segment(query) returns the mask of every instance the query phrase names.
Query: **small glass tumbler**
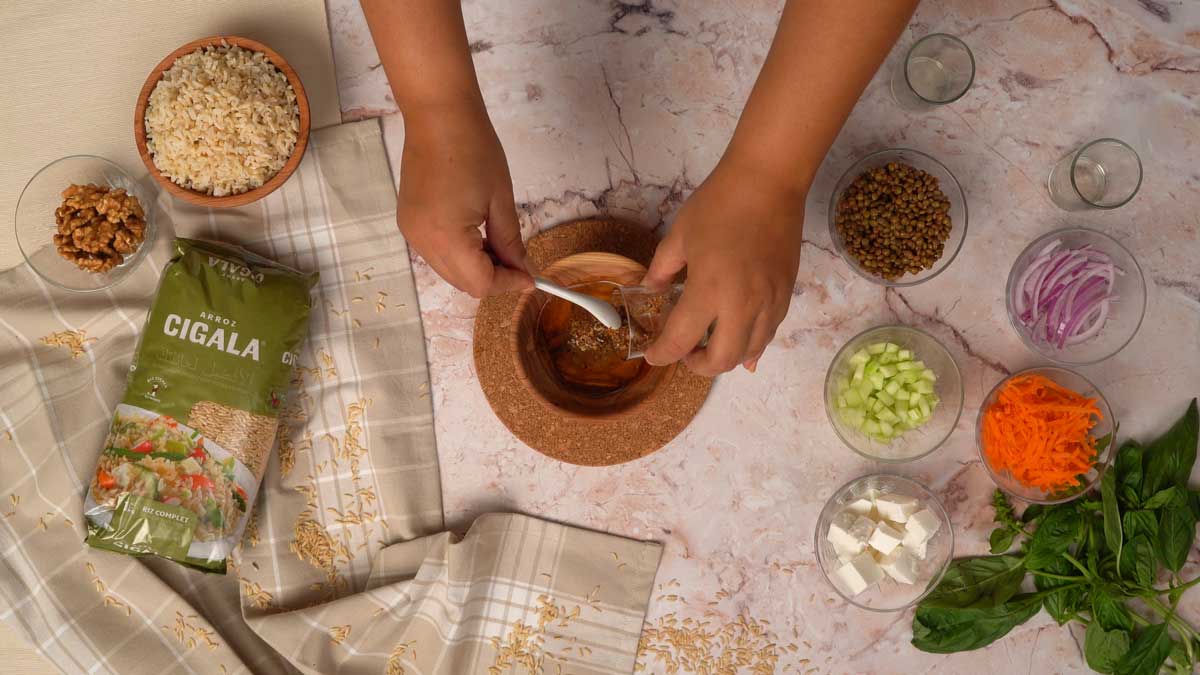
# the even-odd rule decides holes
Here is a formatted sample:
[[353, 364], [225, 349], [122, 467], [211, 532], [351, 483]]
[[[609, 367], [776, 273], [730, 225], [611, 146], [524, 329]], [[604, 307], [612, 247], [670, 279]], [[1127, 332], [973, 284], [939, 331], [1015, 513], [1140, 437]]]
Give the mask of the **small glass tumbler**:
[[617, 291], [626, 312], [626, 322], [629, 333], [628, 359], [642, 358], [645, 349], [659, 336], [671, 311], [679, 301], [683, 291], [683, 284], [675, 284], [662, 291], [640, 286], [622, 286]]
[[954, 101], [963, 96], [971, 86], [975, 73], [975, 64], [972, 52], [962, 40], [952, 35], [937, 33], [923, 37], [912, 46], [893, 74], [891, 81], [892, 96], [900, 107], [915, 112], [923, 112]]
[[1064, 157], [1051, 169], [1048, 180], [1048, 191], [1053, 202], [1064, 210], [1075, 211], [1094, 209], [1114, 209], [1128, 203], [1139, 190], [1142, 179], [1142, 167], [1139, 156], [1134, 149], [1122, 141], [1111, 138], [1103, 138], [1089, 142]]

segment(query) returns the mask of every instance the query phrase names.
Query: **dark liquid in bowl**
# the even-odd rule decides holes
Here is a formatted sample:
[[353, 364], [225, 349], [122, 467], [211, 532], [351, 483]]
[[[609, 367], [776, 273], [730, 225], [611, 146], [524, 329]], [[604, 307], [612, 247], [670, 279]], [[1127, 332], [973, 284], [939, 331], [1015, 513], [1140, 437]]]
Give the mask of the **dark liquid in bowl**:
[[[642, 359], [628, 360], [628, 327], [623, 325], [619, 330], [608, 329], [581, 307], [551, 296], [540, 313], [538, 324], [538, 339], [547, 349], [556, 375], [564, 386], [582, 395], [593, 397], [601, 397], [618, 392], [644, 376], [653, 368]], [[614, 296], [616, 285], [605, 282], [594, 282], [571, 286], [573, 290], [604, 300], [621, 310], [620, 302]]]

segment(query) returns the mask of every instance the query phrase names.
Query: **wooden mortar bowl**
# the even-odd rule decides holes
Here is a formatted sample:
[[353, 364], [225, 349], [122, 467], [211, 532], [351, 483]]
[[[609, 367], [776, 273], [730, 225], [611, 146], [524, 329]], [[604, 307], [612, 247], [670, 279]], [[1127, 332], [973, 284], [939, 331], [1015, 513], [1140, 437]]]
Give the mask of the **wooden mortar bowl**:
[[[620, 390], [602, 397], [584, 395], [563, 384], [557, 374], [545, 345], [538, 335], [538, 323], [541, 311], [550, 296], [535, 288], [523, 292], [515, 307], [511, 323], [511, 342], [517, 365], [517, 374], [520, 384], [535, 399], [551, 410], [569, 418], [594, 421], [615, 419], [635, 415], [649, 403], [673, 378], [677, 364], [653, 368]], [[539, 275], [566, 287], [588, 282], [607, 281], [622, 285], [637, 285], [646, 273], [644, 266], [626, 257], [610, 253], [588, 252], [569, 256], [556, 261], [541, 271]]]
[[[225, 208], [246, 205], [266, 196], [282, 185], [298, 167], [307, 147], [311, 121], [310, 107], [304, 88], [298, 75], [282, 56], [264, 44], [247, 38], [227, 35], [216, 35], [189, 42], [168, 55], [149, 74], [138, 96], [134, 116], [134, 134], [138, 151], [145, 166], [160, 186], [174, 196], [193, 204], [216, 208]], [[275, 67], [284, 74], [296, 95], [299, 114], [299, 129], [296, 143], [290, 156], [278, 173], [262, 185], [246, 192], [218, 197], [183, 187], [173, 182], [159, 171], [147, 146], [145, 123], [145, 113], [150, 95], [165, 71], [171, 67], [177, 58], [208, 46], [220, 46], [225, 44], [238, 46], [250, 51], [262, 52]]]

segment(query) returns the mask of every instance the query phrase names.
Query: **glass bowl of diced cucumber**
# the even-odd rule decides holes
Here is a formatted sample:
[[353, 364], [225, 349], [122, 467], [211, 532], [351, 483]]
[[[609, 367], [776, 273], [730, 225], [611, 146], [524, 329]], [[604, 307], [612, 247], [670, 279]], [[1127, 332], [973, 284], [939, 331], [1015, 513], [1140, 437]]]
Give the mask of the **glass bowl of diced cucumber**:
[[838, 489], [826, 503], [818, 519], [814, 547], [822, 574], [840, 596], [854, 606], [873, 611], [888, 612], [904, 610], [918, 603], [939, 583], [953, 557], [954, 533], [948, 514], [935, 494], [916, 480], [889, 474], [874, 474], [855, 479]]
[[886, 462], [906, 462], [923, 457], [938, 448], [952, 433], [962, 412], [963, 392], [960, 372], [951, 354], [936, 338], [920, 330], [905, 326], [896, 325], [872, 328], [851, 339], [835, 356], [827, 373], [825, 385], [825, 405], [831, 424], [841, 440], [854, 451], [869, 459]]

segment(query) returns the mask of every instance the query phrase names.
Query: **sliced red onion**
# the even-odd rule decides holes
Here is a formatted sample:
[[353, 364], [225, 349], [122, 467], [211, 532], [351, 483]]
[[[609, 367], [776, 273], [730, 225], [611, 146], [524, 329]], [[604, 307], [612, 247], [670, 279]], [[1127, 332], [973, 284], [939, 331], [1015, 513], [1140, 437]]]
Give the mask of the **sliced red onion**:
[[1062, 241], [1056, 239], [1044, 247], [1021, 274], [1012, 289], [1011, 303], [1018, 319], [1035, 338], [1059, 349], [1084, 342], [1099, 334], [1111, 311], [1111, 304], [1117, 297], [1111, 292], [1115, 276], [1124, 272], [1103, 252], [1087, 246], [1072, 249], [1062, 247]]

